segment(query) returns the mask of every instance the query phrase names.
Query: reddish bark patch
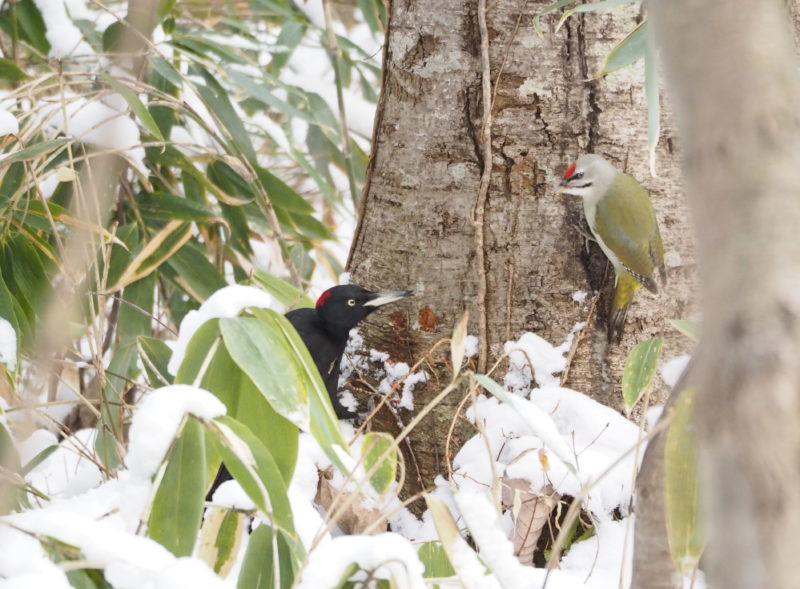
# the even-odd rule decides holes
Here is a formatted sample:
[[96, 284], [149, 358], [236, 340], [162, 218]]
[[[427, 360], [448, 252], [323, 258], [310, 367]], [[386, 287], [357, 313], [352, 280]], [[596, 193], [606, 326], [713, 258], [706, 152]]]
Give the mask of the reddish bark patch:
[[422, 331], [430, 332], [436, 329], [440, 322], [440, 317], [433, 312], [427, 305], [419, 311], [418, 318], [418, 322]]

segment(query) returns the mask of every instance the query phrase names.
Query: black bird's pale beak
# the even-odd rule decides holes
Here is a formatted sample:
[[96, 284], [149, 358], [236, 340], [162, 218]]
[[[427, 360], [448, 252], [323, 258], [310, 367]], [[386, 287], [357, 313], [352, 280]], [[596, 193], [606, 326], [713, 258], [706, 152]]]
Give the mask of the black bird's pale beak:
[[386, 291], [373, 293], [371, 299], [364, 304], [365, 307], [379, 307], [399, 300], [413, 296], [413, 291], [407, 290], [401, 291]]
[[568, 181], [568, 180], [565, 179], [560, 182], [554, 189], [554, 194], [558, 194], [562, 192], [567, 185]]

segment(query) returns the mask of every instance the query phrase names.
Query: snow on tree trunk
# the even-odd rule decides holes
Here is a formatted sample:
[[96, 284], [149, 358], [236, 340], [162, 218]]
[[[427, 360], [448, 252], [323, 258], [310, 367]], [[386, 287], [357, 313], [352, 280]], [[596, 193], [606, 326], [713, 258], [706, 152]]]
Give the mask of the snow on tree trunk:
[[[503, 343], [530, 331], [559, 346], [578, 323], [588, 321], [589, 327], [580, 334], [565, 384], [619, 410], [622, 405], [619, 383], [624, 361], [634, 342], [664, 334], [666, 357], [687, 351], [687, 341], [668, 327], [667, 320], [689, 314], [694, 257], [668, 123], [658, 148], [659, 178], [649, 177], [642, 63], [596, 81], [589, 81], [610, 49], [635, 27], [642, 16], [632, 8], [574, 16], [556, 33], [557, 15], [545, 16], [543, 38], [532, 27], [533, 16], [548, 3], [501, 0], [489, 3], [487, 22], [493, 93], [492, 171], [485, 216], [486, 319], [490, 366], [503, 353]], [[470, 309], [470, 333], [478, 335], [479, 315], [475, 228], [471, 220], [482, 172], [480, 36], [476, 2], [394, 0], [385, 47], [384, 78], [361, 213], [348, 264], [355, 282], [371, 287], [415, 289], [410, 314], [374, 315], [363, 330], [368, 346], [388, 351], [395, 360], [412, 363], [441, 338], [448, 337], [464, 309]], [[621, 345], [606, 344], [606, 312], [613, 284], [613, 271], [595, 242], [587, 250], [576, 227], [583, 222], [580, 199], [552, 193], [565, 168], [580, 154], [596, 151], [639, 179], [651, 192], [666, 247], [669, 283], [658, 296], [640, 290], [634, 301]], [[411, 491], [430, 485], [435, 475], [445, 471], [445, 438], [462, 394], [454, 392], [416, 430], [405, 449], [414, 451], [408, 477]], [[450, 378], [444, 347], [426, 367], [432, 377], [414, 390], [415, 411], [421, 409]], [[406, 411], [379, 416], [375, 428], [393, 431], [411, 419]], [[655, 399], [664, 399], [666, 388], [659, 380], [654, 386]], [[467, 432], [460, 419], [453, 450]], [[577, 291], [590, 292], [583, 303], [572, 298]], [[594, 292], [602, 293], [595, 306]]]
[[[711, 586], [729, 589], [760, 587], [784, 589], [800, 587], [796, 542], [800, 519], [797, 497], [800, 486], [800, 298], [800, 177], [796, 171], [800, 155], [797, 62], [786, 11], [779, 2], [722, 1], [677, 0], [650, 4], [681, 132], [687, 192], [697, 226], [704, 320], [702, 340], [693, 380], [698, 394], [696, 422], [709, 540], [705, 567]], [[797, 25], [797, 2], [789, 5]]]

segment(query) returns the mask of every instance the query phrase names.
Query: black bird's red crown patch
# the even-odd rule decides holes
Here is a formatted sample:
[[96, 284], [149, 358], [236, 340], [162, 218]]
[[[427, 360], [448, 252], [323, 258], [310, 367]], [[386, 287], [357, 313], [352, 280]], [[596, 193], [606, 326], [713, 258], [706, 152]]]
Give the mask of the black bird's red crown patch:
[[572, 176], [575, 171], [576, 165], [576, 163], [572, 163], [567, 169], [564, 174], [563, 179], [567, 179]]

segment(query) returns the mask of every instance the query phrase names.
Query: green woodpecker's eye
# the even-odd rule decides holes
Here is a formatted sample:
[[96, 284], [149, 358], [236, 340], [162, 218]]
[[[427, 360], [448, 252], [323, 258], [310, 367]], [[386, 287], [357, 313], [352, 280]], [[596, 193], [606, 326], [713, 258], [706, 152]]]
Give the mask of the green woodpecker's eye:
[[347, 302], [348, 305], [351, 306], [351, 307], [356, 305], [356, 303], [355, 299], [349, 299]]
[[577, 180], [582, 178], [584, 174], [581, 172], [577, 172], [579, 173], [575, 173], [570, 179], [571, 180]]

